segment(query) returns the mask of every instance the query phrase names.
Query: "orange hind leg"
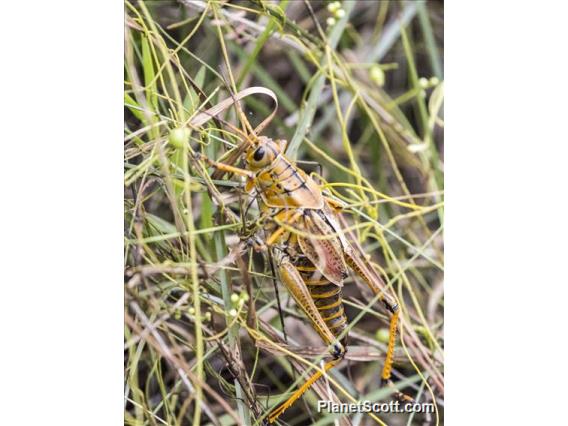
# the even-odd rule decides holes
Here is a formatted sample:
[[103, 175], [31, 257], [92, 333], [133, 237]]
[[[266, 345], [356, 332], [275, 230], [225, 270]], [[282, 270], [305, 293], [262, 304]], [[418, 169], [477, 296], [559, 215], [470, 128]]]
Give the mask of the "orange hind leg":
[[391, 376], [394, 357], [394, 352], [396, 340], [398, 321], [400, 309], [396, 301], [389, 295], [385, 291], [385, 285], [383, 281], [375, 272], [370, 270], [366, 263], [355, 254], [353, 247], [348, 247], [345, 251], [346, 262], [363, 280], [369, 287], [375, 295], [380, 295], [379, 300], [384, 303], [390, 315], [389, 332], [389, 338], [385, 360], [381, 376], [381, 382], [395, 389], [395, 397], [401, 400], [408, 401], [413, 401], [412, 398], [396, 390], [391, 380]]
[[343, 345], [338, 341], [325, 322], [325, 321], [315, 304], [308, 289], [297, 268], [286, 257], [278, 267], [279, 274], [283, 283], [310, 320], [314, 328], [328, 346], [333, 359], [325, 364], [323, 371], [319, 370], [315, 373], [291, 396], [277, 408], [270, 413], [268, 420], [272, 423], [288, 408], [297, 400], [324, 374], [340, 362], [344, 356], [346, 351]]

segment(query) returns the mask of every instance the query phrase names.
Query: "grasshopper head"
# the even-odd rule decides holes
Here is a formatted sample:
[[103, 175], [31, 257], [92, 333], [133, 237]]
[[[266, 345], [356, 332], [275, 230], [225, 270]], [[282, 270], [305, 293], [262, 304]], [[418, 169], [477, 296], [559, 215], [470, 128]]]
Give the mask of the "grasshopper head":
[[257, 171], [270, 165], [274, 162], [285, 146], [285, 141], [276, 141], [264, 136], [259, 136], [254, 144], [251, 144], [247, 149], [245, 156], [245, 160], [249, 169], [253, 171]]

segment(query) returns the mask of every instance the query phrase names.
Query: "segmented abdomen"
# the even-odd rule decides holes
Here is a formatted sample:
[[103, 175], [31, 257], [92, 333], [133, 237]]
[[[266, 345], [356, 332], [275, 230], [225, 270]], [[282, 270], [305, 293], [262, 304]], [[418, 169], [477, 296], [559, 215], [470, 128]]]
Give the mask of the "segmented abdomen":
[[[322, 317], [332, 333], [337, 337], [341, 335], [347, 326], [347, 319], [344, 309], [342, 295], [342, 288], [326, 279], [307, 258], [302, 258], [296, 264], [299, 271], [310, 292], [316, 306]], [[343, 335], [342, 340], [344, 341], [348, 335]]]

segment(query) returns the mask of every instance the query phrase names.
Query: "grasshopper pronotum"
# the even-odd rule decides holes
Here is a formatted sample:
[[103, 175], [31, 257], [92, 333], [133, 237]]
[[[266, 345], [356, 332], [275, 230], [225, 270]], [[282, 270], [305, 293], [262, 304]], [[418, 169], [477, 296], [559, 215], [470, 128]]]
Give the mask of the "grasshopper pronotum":
[[[213, 161], [199, 154], [195, 156], [216, 169], [246, 177], [245, 189], [249, 193], [256, 190], [264, 231], [263, 246], [272, 252], [279, 278], [309, 319], [315, 330], [328, 346], [333, 359], [325, 364], [323, 371], [328, 371], [340, 362], [346, 353], [345, 344], [347, 321], [343, 306], [342, 289], [349, 267], [362, 279], [385, 306], [390, 316], [389, 339], [381, 378], [382, 384], [392, 384], [391, 375], [399, 311], [399, 307], [395, 299], [385, 292], [385, 285], [382, 279], [347, 239], [338, 223], [337, 215], [342, 206], [337, 201], [323, 193], [321, 187], [308, 175], [285, 156], [286, 141], [257, 136], [253, 133], [251, 137], [245, 137], [245, 144], [241, 152], [246, 164], [244, 169]], [[323, 375], [318, 370], [286, 401], [270, 413], [268, 419], [272, 423], [299, 398]], [[406, 395], [397, 392], [397, 396], [410, 400]]]

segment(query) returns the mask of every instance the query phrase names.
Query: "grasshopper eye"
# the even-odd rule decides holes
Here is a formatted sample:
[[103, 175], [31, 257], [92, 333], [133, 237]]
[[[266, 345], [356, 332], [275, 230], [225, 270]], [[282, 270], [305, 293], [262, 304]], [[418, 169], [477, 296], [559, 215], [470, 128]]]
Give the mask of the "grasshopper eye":
[[264, 156], [265, 152], [263, 147], [259, 147], [254, 153], [253, 155], [253, 159], [257, 162], [261, 160]]

